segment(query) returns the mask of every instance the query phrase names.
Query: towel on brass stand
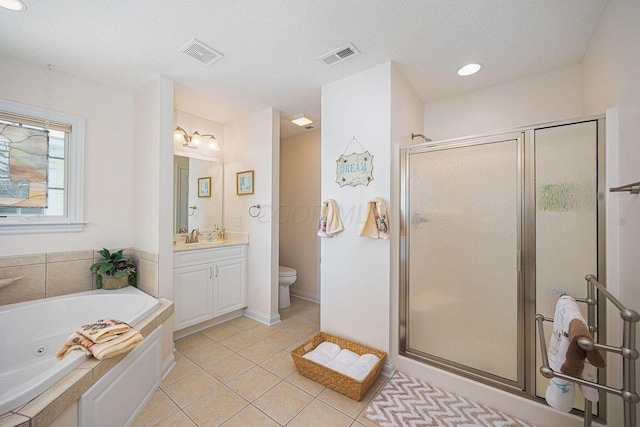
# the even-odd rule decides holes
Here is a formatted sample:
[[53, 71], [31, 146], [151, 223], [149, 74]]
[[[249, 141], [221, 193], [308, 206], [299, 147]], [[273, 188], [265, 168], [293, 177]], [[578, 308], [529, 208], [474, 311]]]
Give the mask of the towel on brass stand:
[[[605, 366], [604, 361], [598, 350], [587, 353], [578, 346], [577, 341], [580, 336], [590, 336], [586, 323], [575, 300], [566, 294], [558, 299], [554, 316], [553, 331], [548, 348], [549, 366], [555, 371], [590, 381], [596, 382], [596, 366], [601, 367]], [[552, 407], [561, 411], [568, 412], [572, 409], [575, 396], [575, 382], [555, 377], [550, 379], [545, 395], [547, 403]], [[588, 386], [578, 385], [585, 398], [593, 402], [599, 402], [598, 390]], [[573, 336], [570, 337], [572, 322], [573, 324]]]
[[587, 351], [581, 348], [578, 343], [578, 339], [583, 337], [592, 338], [587, 325], [578, 319], [574, 319], [570, 322], [569, 329], [569, 346], [566, 353], [566, 357], [565, 361], [562, 365], [560, 371], [565, 374], [575, 377], [582, 376], [586, 359], [592, 365], [597, 368], [602, 368], [606, 367], [606, 361], [597, 349]]

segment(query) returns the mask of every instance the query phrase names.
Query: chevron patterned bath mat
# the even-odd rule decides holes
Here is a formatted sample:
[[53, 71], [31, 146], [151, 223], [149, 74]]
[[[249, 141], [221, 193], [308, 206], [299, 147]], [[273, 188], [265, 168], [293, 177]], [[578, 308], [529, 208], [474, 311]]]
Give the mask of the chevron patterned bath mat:
[[410, 377], [400, 372], [396, 372], [383, 388], [378, 392], [365, 411], [366, 418], [382, 427], [427, 426], [467, 427], [478, 426], [499, 426], [536, 427], [523, 421], [451, 393], [437, 388]]

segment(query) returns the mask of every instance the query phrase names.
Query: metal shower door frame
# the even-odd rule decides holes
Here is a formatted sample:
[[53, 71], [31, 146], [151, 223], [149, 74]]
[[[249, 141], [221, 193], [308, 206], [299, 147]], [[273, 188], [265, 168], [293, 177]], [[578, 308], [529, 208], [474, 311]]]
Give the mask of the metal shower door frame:
[[[524, 386], [524, 307], [523, 301], [524, 283], [522, 251], [523, 235], [523, 191], [524, 131], [513, 131], [493, 135], [472, 137], [424, 143], [401, 147], [400, 168], [400, 198], [401, 220], [400, 229], [400, 275], [399, 346], [400, 354], [413, 359], [426, 362], [439, 368], [506, 390], [522, 390]], [[407, 343], [407, 329], [409, 313], [407, 293], [409, 282], [409, 269], [408, 254], [410, 242], [410, 199], [409, 195], [410, 187], [408, 177], [411, 156], [436, 151], [457, 149], [473, 146], [504, 142], [513, 141], [517, 146], [516, 198], [517, 208], [516, 222], [517, 232], [517, 316], [518, 321], [517, 334], [517, 343], [518, 353], [517, 358], [516, 381], [514, 381], [432, 355], [408, 348]]]
[[[494, 134], [472, 136], [404, 146], [400, 148], [400, 212], [399, 325], [399, 351], [401, 355], [429, 364], [464, 377], [478, 381], [529, 399], [544, 402], [542, 398], [536, 396], [536, 326], [535, 321], [536, 301], [535, 179], [535, 131], [544, 128], [595, 121], [597, 125], [597, 260], [597, 276], [600, 281], [606, 283], [605, 230], [606, 221], [605, 142], [605, 115], [597, 115], [528, 126]], [[504, 380], [482, 372], [431, 356], [413, 353], [407, 348], [409, 264], [410, 224], [409, 173], [410, 155], [436, 150], [451, 149], [503, 140], [514, 135], [518, 136], [518, 239], [518, 322], [518, 381], [514, 382]], [[606, 341], [606, 301], [598, 300], [598, 340]], [[602, 399], [599, 406], [599, 415], [596, 419], [606, 419], [606, 399]], [[605, 372], [600, 372], [601, 378], [605, 378]]]

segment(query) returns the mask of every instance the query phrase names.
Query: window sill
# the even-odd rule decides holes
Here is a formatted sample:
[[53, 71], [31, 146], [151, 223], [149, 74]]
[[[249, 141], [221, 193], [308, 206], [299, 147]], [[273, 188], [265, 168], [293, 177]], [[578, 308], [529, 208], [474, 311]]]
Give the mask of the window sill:
[[33, 221], [24, 220], [22, 221], [16, 221], [6, 222], [0, 221], [0, 235], [36, 234], [63, 233], [73, 233], [82, 232], [86, 223], [88, 222], [80, 221]]

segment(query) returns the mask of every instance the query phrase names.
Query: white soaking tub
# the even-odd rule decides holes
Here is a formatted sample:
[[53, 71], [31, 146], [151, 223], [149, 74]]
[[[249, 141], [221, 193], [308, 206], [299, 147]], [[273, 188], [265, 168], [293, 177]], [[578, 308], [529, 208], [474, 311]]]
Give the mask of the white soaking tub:
[[8, 305], [0, 306], [0, 414], [13, 410], [35, 398], [89, 358], [81, 351], [72, 351], [61, 361], [56, 360], [56, 353], [70, 334], [80, 326], [108, 316], [126, 322], [133, 326], [147, 316], [159, 306], [158, 300], [132, 286], [117, 290], [97, 290]]

